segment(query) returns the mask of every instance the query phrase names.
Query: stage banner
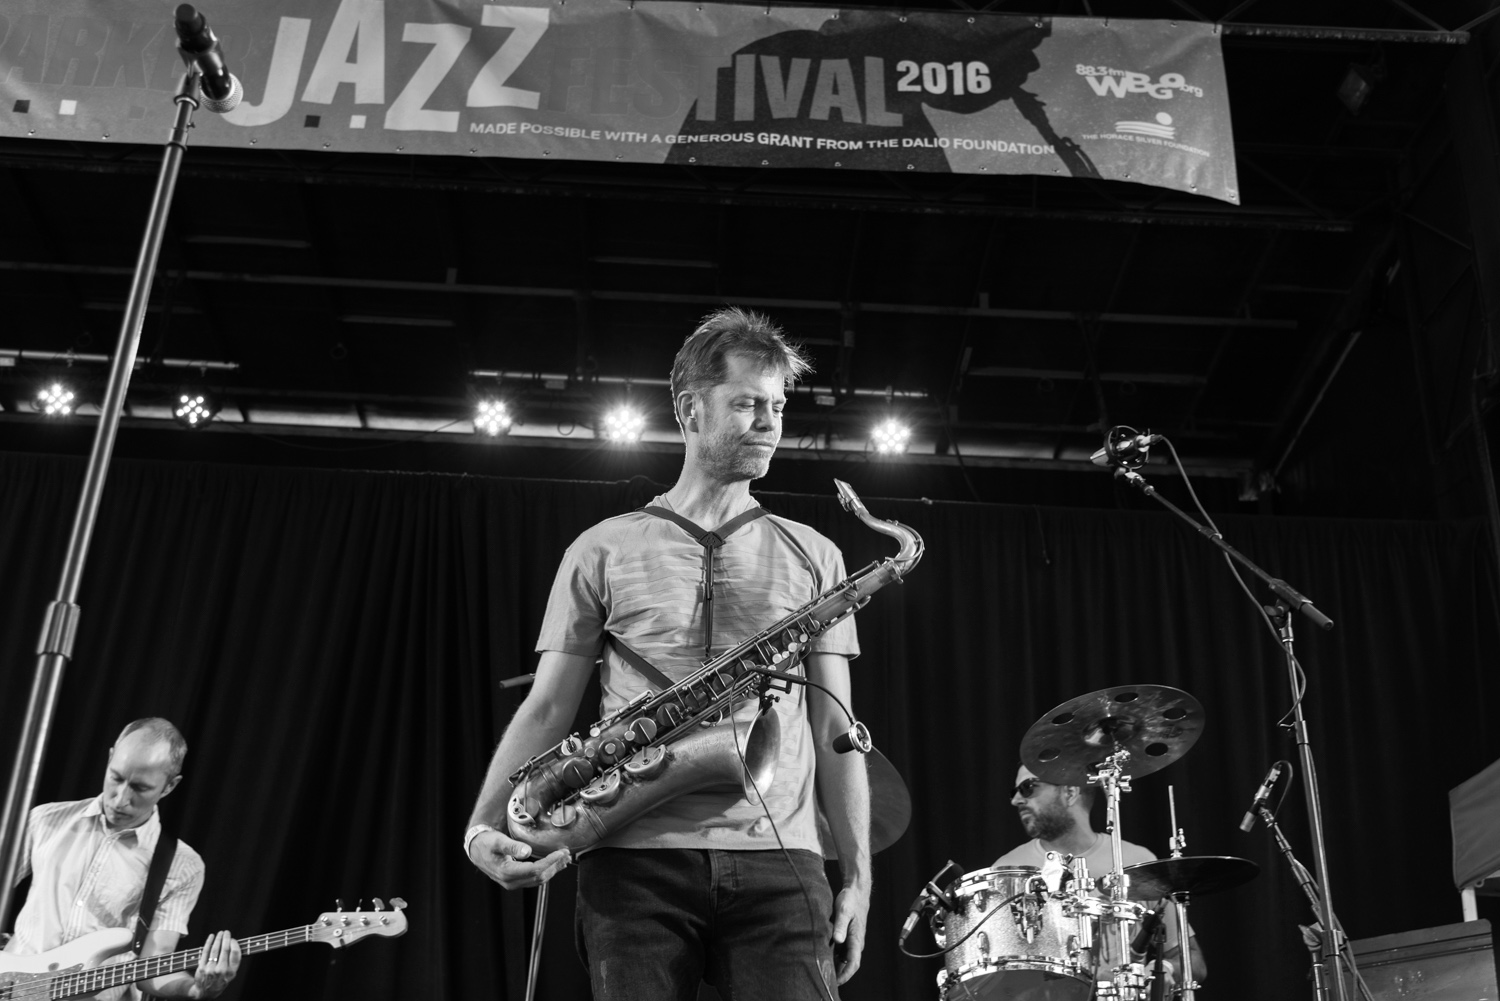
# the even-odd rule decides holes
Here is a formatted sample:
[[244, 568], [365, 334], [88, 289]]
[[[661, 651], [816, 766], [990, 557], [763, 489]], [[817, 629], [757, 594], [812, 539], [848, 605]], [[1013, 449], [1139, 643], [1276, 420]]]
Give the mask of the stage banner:
[[[1220, 34], [1208, 23], [626, 0], [572, 0], [549, 4], [495, 4], [461, 0], [206, 0], [202, 9], [247, 97], [227, 116], [198, 112], [192, 143], [239, 147], [761, 167], [1052, 175], [1127, 180], [1239, 202]], [[170, 97], [181, 72], [168, 0], [0, 0], [0, 135], [145, 144], [164, 142], [172, 111]]]

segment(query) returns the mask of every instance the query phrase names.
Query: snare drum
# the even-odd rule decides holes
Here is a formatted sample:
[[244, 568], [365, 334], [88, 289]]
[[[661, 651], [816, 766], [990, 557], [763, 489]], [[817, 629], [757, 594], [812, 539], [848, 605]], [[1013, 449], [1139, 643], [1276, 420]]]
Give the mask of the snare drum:
[[947, 889], [957, 906], [951, 913], [941, 908], [932, 919], [935, 940], [948, 951], [945, 958], [946, 968], [937, 975], [943, 1001], [990, 999], [994, 1001], [1087, 1001], [1095, 988], [1091, 950], [1094, 938], [1088, 915], [1068, 916], [1062, 899], [1046, 893], [1036, 866], [985, 869], [967, 873]]

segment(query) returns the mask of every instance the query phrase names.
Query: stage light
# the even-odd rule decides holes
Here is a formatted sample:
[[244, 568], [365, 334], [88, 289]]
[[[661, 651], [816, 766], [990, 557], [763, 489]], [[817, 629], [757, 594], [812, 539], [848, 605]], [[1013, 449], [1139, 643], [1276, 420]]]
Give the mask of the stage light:
[[496, 399], [482, 399], [477, 405], [473, 423], [475, 433], [493, 437], [508, 434], [514, 422], [505, 403]]
[[871, 440], [874, 450], [879, 454], [900, 454], [906, 452], [911, 436], [911, 428], [896, 420], [888, 419], [873, 430]]
[[1358, 114], [1377, 85], [1385, 78], [1386, 71], [1382, 61], [1374, 64], [1350, 63], [1336, 93], [1340, 100], [1352, 114]]
[[206, 391], [194, 388], [187, 388], [179, 391], [173, 402], [173, 419], [182, 426], [192, 429], [200, 428], [212, 421], [218, 410], [217, 402]]
[[599, 428], [600, 434], [605, 440], [618, 444], [634, 444], [640, 441], [646, 426], [645, 417], [630, 407], [621, 405], [605, 414]]
[[65, 383], [59, 380], [47, 384], [38, 390], [34, 402], [35, 409], [46, 417], [59, 418], [68, 417], [74, 412], [76, 404], [76, 392]]

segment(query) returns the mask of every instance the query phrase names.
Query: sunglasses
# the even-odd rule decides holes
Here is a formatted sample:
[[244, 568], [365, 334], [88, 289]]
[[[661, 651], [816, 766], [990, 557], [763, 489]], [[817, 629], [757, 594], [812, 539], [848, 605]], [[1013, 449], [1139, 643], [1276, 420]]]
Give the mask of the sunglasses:
[[1035, 792], [1038, 786], [1047, 784], [1038, 779], [1033, 777], [1023, 780], [1015, 786], [1013, 791], [1015, 795], [1019, 795], [1022, 799], [1030, 799]]

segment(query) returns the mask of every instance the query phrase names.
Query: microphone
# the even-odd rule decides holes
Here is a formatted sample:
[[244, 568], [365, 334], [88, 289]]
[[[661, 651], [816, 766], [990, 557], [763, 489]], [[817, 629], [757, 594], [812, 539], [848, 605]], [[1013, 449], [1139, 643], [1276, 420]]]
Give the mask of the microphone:
[[856, 750], [867, 755], [873, 748], [873, 743], [868, 730], [864, 724], [856, 721], [847, 732], [839, 735], [831, 742], [832, 749], [841, 754]]
[[1131, 952], [1137, 955], [1144, 955], [1162, 919], [1166, 902], [1164, 898], [1156, 908], [1144, 916], [1139, 929], [1130, 946]]
[[1162, 440], [1163, 435], [1149, 433], [1136, 433], [1133, 428], [1115, 427], [1107, 433], [1104, 446], [1092, 454], [1090, 461], [1100, 467], [1117, 466], [1133, 468], [1144, 463], [1152, 445]]
[[1240, 824], [1240, 829], [1245, 832], [1249, 832], [1253, 828], [1257, 809], [1268, 800], [1271, 789], [1281, 774], [1281, 762], [1277, 761], [1273, 764], [1256, 792], [1249, 809], [1245, 814]]
[[904, 943], [920, 918], [923, 912], [935, 905], [935, 901], [931, 897], [925, 887], [913, 901], [902, 927], [898, 941], [898, 948]]
[[223, 114], [233, 110], [243, 98], [243, 89], [239, 80], [228, 71], [217, 37], [207, 26], [205, 19], [191, 4], [183, 3], [176, 8], [175, 25], [178, 37], [178, 50], [185, 63], [197, 69], [202, 97], [201, 106], [212, 112]]

